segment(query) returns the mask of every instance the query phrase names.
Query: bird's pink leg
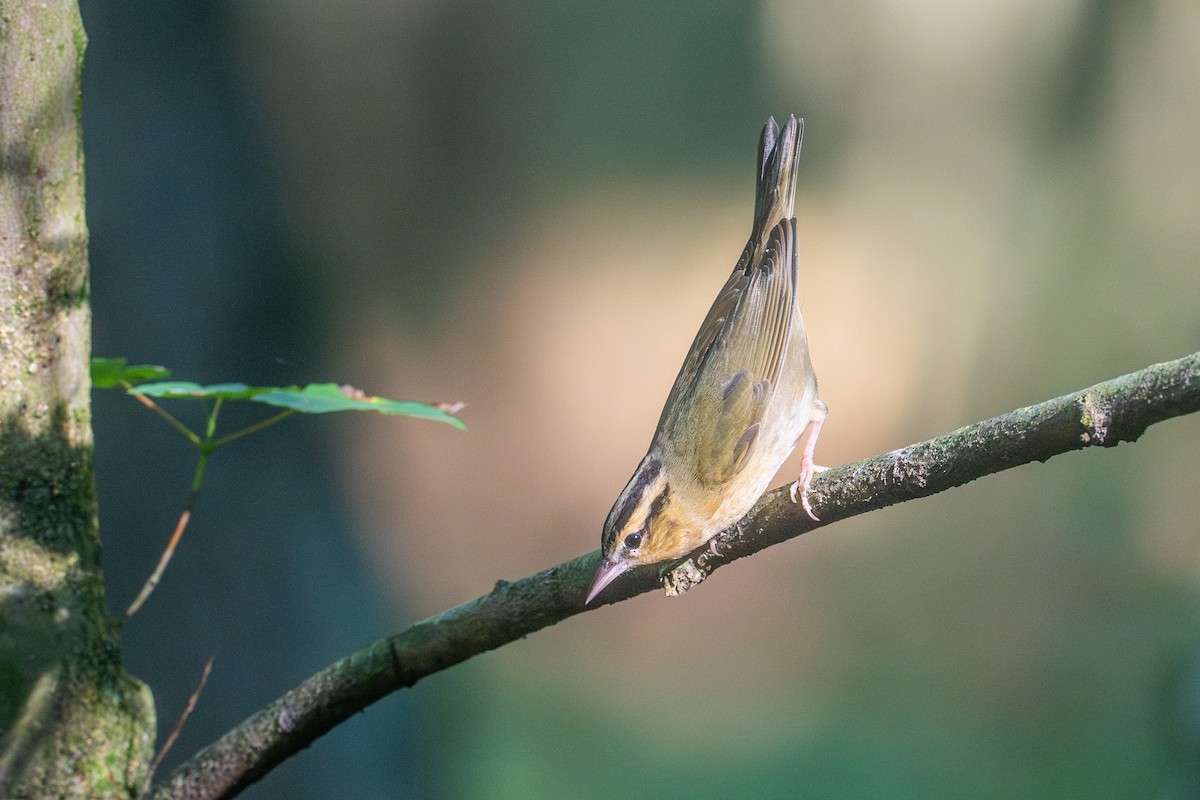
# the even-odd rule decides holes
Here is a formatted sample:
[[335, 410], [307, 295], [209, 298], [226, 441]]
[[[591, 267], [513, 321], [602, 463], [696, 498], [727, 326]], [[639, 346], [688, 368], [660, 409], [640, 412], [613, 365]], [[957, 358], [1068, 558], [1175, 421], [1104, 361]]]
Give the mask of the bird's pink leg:
[[812, 509], [807, 495], [813, 476], [826, 468], [816, 466], [813, 461], [815, 445], [824, 421], [823, 417], [813, 421], [810, 433], [802, 454], [802, 464], [800, 476], [790, 487], [790, 497], [794, 503], [799, 501], [809, 517], [815, 521], [819, 521]]

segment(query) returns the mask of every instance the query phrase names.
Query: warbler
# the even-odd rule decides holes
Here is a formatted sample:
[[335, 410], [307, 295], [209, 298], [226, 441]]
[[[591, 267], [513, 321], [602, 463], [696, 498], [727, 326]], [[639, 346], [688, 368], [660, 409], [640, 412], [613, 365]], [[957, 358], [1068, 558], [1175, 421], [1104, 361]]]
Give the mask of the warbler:
[[829, 409], [819, 397], [799, 305], [796, 221], [793, 215], [797, 165], [804, 123], [790, 115], [782, 131], [771, 117], [762, 131], [758, 150], [755, 209], [750, 239], [696, 336], [667, 399], [647, 453], [610, 511], [602, 533], [602, 560], [584, 604], [590, 603], [607, 585], [632, 567], [679, 558], [698, 548], [742, 517], [760, 496], [811, 423], [812, 429], [804, 448], [800, 476], [791, 488], [791, 497], [815, 520], [806, 492], [815, 471], [812, 452]]

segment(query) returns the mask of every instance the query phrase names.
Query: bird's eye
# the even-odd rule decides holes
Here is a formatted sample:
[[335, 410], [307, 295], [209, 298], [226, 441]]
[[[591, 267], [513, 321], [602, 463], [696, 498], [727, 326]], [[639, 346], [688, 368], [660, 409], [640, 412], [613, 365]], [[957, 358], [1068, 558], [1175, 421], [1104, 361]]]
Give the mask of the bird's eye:
[[624, 548], [631, 550], [635, 550], [639, 548], [643, 539], [643, 534], [640, 530], [627, 535], [624, 540]]

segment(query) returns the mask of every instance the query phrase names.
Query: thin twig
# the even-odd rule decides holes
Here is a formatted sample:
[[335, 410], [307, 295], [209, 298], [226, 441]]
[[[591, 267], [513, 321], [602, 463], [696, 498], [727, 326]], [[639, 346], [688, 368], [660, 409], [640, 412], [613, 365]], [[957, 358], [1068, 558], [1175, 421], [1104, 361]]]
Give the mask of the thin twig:
[[189, 492], [177, 524], [163, 552], [155, 569], [143, 585], [137, 596], [127, 609], [124, 616], [124, 621], [128, 621], [141, 608], [160, 581], [173, 555], [190, 520], [190, 516], [196, 502], [211, 449], [202, 446], [200, 455]]
[[[156, 567], [124, 614], [123, 621], [127, 621], [141, 608], [158, 584], [175, 551], [189, 520], [209, 453], [199, 436], [147, 396], [142, 394], [132, 393], [132, 397], [157, 414], [186, 437], [201, 450], [201, 456], [188, 497], [172, 535], [158, 562]], [[215, 416], [210, 414], [209, 421], [210, 432], [208, 438], [211, 439], [211, 429]], [[121, 382], [128, 393], [132, 386], [128, 382]]]
[[124, 616], [126, 621], [136, 614], [156, 587], [172, 557], [186, 527], [190, 519], [191, 510], [185, 508], [181, 514], [173, 533], [157, 564], [156, 568], [143, 585], [137, 596], [127, 609]]
[[216, 656], [210, 656], [203, 669], [198, 685], [191, 695], [184, 709], [170, 734], [165, 741], [163, 745], [150, 764], [149, 773], [153, 774], [177, 739], [186, 721], [196, 706], [208, 679]]
[[[490, 593], [374, 643], [324, 669], [250, 717], [184, 764], [165, 782], [152, 788], [153, 799], [210, 800], [232, 797], [331, 728], [386, 695], [437, 672], [577, 614], [649, 591], [660, 585], [655, 565], [630, 571], [587, 608], [582, 604], [600, 555], [594, 552], [515, 582], [499, 581]], [[811, 521], [800, 506], [789, 501], [787, 487], [766, 494], [743, 520], [721, 535], [720, 556], [703, 555], [675, 570], [689, 572], [692, 583], [733, 560], [837, 520], [940, 492], [1001, 470], [1091, 446], [1109, 447], [1138, 438], [1150, 424], [1200, 410], [1200, 352], [1181, 359], [1153, 366], [1085, 390], [979, 422], [931, 440], [823, 472], [814, 479], [810, 498], [821, 523]], [[687, 588], [672, 575], [676, 592]]]
[[217, 398], [206, 422], [205, 435], [203, 441], [148, 397], [134, 394], [136, 398], [149, 408], [157, 413], [182, 432], [200, 448], [200, 456], [186, 503], [171, 537], [159, 560], [158, 564], [124, 614], [124, 620], [128, 621], [143, 605], [157, 586], [171, 560], [185, 530], [201, 486], [209, 456], [218, 448], [230, 442], [279, 422], [296, 412], [291, 408], [220, 439], [213, 439], [218, 416], [222, 406], [222, 398]]

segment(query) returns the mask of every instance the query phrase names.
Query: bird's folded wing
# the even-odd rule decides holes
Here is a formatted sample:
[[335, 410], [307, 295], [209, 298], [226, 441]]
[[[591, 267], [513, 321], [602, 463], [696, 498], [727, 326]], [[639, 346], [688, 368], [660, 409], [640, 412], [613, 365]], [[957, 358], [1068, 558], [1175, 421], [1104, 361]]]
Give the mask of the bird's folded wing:
[[702, 325], [665, 406], [656, 436], [661, 446], [675, 448], [676, 464], [691, 464], [696, 480], [707, 486], [726, 482], [743, 469], [752, 455], [770, 397], [777, 386], [786, 356], [795, 309], [797, 266], [794, 218], [776, 223], [763, 246], [752, 241]]

